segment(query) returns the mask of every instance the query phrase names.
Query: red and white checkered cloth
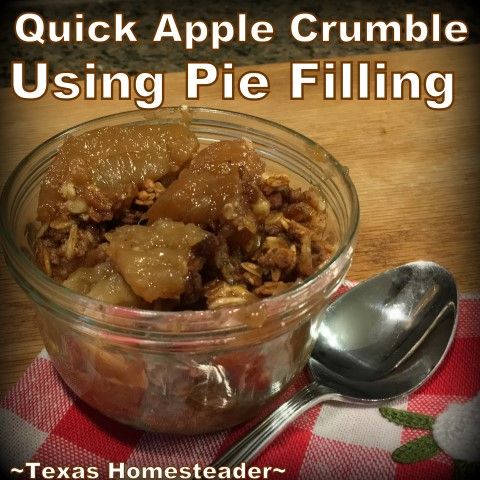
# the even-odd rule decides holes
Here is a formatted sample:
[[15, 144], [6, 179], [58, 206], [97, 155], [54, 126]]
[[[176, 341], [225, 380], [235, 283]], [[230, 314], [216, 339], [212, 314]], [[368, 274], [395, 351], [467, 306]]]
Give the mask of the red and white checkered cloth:
[[[119, 424], [100, 415], [84, 404], [67, 389], [56, 373], [46, 353], [42, 352], [33, 362], [19, 382], [8, 392], [1, 403], [0, 414], [0, 455], [5, 468], [21, 467], [28, 461], [40, 462], [44, 466], [97, 466], [101, 478], [107, 478], [107, 462], [124, 462], [129, 466], [176, 466], [208, 465], [223, 451], [246, 432], [255, 422], [224, 432], [192, 437], [185, 437], [146, 433]], [[271, 479], [293, 480], [340, 479], [402, 479], [415, 480], [453, 478], [453, 461], [444, 453], [429, 460], [409, 465], [396, 464], [391, 458], [391, 452], [402, 444], [426, 432], [401, 427], [389, 422], [381, 416], [377, 408], [326, 404], [312, 409], [299, 418], [270, 446], [255, 460], [255, 465], [285, 468], [286, 473], [270, 475]], [[391, 404], [397, 408], [434, 415], [442, 411], [449, 403], [468, 400], [480, 390], [480, 295], [468, 295], [461, 298], [458, 329], [453, 345], [444, 363], [429, 382], [409, 397]], [[303, 373], [276, 403], [283, 401], [308, 382], [307, 374]]]

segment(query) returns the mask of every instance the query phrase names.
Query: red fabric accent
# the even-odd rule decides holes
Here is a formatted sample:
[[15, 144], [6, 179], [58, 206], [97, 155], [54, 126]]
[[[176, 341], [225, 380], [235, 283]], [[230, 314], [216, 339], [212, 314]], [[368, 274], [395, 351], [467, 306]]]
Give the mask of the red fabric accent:
[[419, 462], [412, 464], [397, 464], [396, 471], [396, 480], [424, 480], [428, 479], [443, 480], [452, 480], [454, 475], [453, 470], [453, 463], [447, 463], [441, 462], [436, 459], [431, 459]]
[[141, 466], [172, 466], [176, 467], [187, 466], [191, 466], [197, 463], [201, 465], [207, 465], [215, 459], [220, 448], [222, 442], [226, 435], [225, 432], [220, 432], [202, 436], [200, 441], [192, 441], [191, 437], [186, 436], [145, 433], [140, 440], [128, 461], [128, 465]]
[[133, 451], [139, 439], [142, 435], [141, 431], [125, 426], [107, 418], [78, 400], [66, 413], [61, 420], [56, 426], [52, 433], [57, 436], [69, 441], [71, 443], [92, 453], [101, 457], [107, 458], [111, 461], [118, 462], [126, 461]]
[[370, 448], [359, 445], [353, 445], [333, 440], [318, 437], [311, 441], [305, 456], [305, 460], [300, 477], [301, 480], [313, 480], [317, 479], [334, 480], [359, 479], [370, 480], [394, 478], [395, 470], [395, 465], [387, 451], [376, 448]]
[[[414, 412], [420, 412], [427, 415], [436, 416], [444, 410], [445, 410], [448, 405], [453, 402], [460, 403], [465, 401], [465, 397], [459, 396], [452, 396], [432, 395], [419, 393], [410, 397], [408, 403], [408, 410]], [[405, 429], [406, 432], [409, 429]]]
[[6, 394], [1, 403], [1, 407], [9, 410], [30, 423], [40, 430], [49, 432], [63, 416], [73, 403], [76, 397], [64, 384], [50, 361], [44, 358], [36, 358], [16, 385]]
[[273, 472], [268, 478], [272, 480], [294, 480], [298, 478], [303, 464], [305, 453], [311, 440], [313, 434], [307, 430], [291, 427], [285, 431], [271, 444], [270, 448], [266, 450], [255, 460], [253, 464], [260, 467], [267, 467], [269, 466], [281, 469], [285, 469], [285, 473]]
[[420, 389], [418, 390], [417, 394], [430, 395], [439, 395], [473, 397], [480, 389], [480, 337], [464, 338], [455, 338], [447, 359], [439, 368], [432, 378]]
[[466, 298], [462, 299], [459, 311], [459, 319], [456, 334], [457, 338], [472, 337], [480, 337], [480, 297], [478, 298]]
[[[108, 468], [107, 463], [103, 457], [83, 448], [77, 444], [68, 441], [52, 433], [40, 447], [35, 454], [31, 461], [41, 463], [42, 466], [77, 466], [85, 468], [92, 466], [98, 467], [99, 478], [104, 479], [108, 479]], [[61, 457], [58, 456], [61, 451]]]

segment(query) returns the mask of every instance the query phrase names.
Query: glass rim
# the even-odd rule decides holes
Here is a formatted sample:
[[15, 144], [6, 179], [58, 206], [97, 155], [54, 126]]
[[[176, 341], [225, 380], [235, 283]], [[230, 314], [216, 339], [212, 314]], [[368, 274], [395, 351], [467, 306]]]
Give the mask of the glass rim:
[[[0, 236], [5, 245], [5, 249], [9, 249], [34, 278], [44, 283], [60, 296], [67, 297], [76, 304], [88, 303], [89, 309], [101, 311], [105, 314], [104, 307], [108, 305], [108, 316], [123, 318], [133, 318], [137, 320], [151, 322], [160, 321], [167, 317], [171, 320], [179, 319], [186, 314], [199, 314], [212, 316], [220, 311], [227, 312], [237, 312], [243, 308], [258, 305], [267, 306], [271, 304], [281, 302], [295, 294], [299, 294], [307, 289], [311, 285], [336, 262], [354, 241], [358, 229], [360, 214], [358, 195], [347, 169], [324, 148], [316, 142], [297, 131], [273, 121], [249, 114], [222, 109], [188, 106], [188, 110], [197, 114], [225, 115], [254, 121], [284, 132], [303, 142], [309, 147], [320, 150], [326, 154], [326, 159], [343, 178], [347, 186], [352, 202], [352, 209], [348, 224], [348, 229], [334, 254], [317, 270], [311, 275], [279, 295], [260, 299], [257, 301], [235, 307], [227, 307], [217, 310], [205, 310], [159, 311], [111, 305], [73, 291], [56, 282], [42, 271], [22, 250], [17, 244], [12, 233], [8, 227], [7, 201], [11, 194], [14, 182], [38, 151], [46, 147], [51, 143], [77, 131], [100, 122], [129, 116], [133, 114], [138, 114], [140, 110], [129, 110], [99, 117], [77, 124], [52, 136], [30, 151], [18, 164], [9, 175], [3, 187], [0, 199]], [[159, 110], [173, 114], [180, 111], [181, 105], [171, 107], [163, 107]], [[239, 325], [215, 330], [224, 333], [234, 330], [238, 331]], [[106, 323], [93, 318], [89, 323], [98, 323], [105, 327]], [[204, 333], [214, 334], [214, 329], [205, 329]], [[150, 116], [152, 121], [159, 120], [154, 114]], [[244, 324], [245, 328], [249, 330], [253, 327]], [[145, 121], [151, 120], [145, 115]], [[117, 331], [118, 325], [112, 325]], [[185, 331], [187, 335], [193, 331]], [[26, 278], [27, 283], [31, 286], [30, 282]]]

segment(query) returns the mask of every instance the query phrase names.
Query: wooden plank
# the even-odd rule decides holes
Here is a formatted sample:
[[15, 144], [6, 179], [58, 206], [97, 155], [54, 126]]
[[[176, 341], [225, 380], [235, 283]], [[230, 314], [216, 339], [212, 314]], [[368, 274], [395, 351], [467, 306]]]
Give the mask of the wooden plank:
[[[253, 114], [276, 121], [301, 132], [323, 145], [342, 163], [348, 166], [359, 193], [362, 212], [358, 244], [349, 278], [360, 280], [384, 269], [406, 262], [422, 258], [434, 260], [444, 265], [454, 273], [462, 291], [480, 291], [480, 255], [479, 251], [480, 225], [478, 221], [480, 186], [478, 89], [479, 68], [477, 60], [480, 50], [479, 46], [465, 46], [418, 51], [389, 53], [362, 58], [370, 60], [386, 60], [390, 70], [415, 70], [422, 74], [435, 70], [456, 72], [456, 93], [454, 105], [446, 111], [432, 111], [425, 106], [423, 101], [323, 101], [320, 87], [308, 87], [304, 101], [289, 101], [289, 64], [275, 64], [258, 67], [271, 79], [271, 92], [267, 99], [253, 103], [240, 98], [230, 101], [221, 100], [220, 85], [204, 88], [200, 100], [189, 104], [223, 108]], [[49, 95], [35, 102], [19, 100], [7, 89], [0, 89], [1, 123], [0, 140], [4, 158], [0, 165], [0, 183], [4, 182], [6, 176], [28, 151], [49, 137], [76, 124], [99, 116], [132, 109], [134, 100], [60, 102]], [[4, 390], [14, 383], [41, 347], [41, 341], [32, 322], [33, 311], [25, 296], [6, 272], [2, 262], [0, 276], [0, 351], [1, 367], [0, 390]], [[167, 74], [165, 86], [166, 106], [184, 103], [184, 73]], [[355, 62], [361, 57], [351, 57]]]

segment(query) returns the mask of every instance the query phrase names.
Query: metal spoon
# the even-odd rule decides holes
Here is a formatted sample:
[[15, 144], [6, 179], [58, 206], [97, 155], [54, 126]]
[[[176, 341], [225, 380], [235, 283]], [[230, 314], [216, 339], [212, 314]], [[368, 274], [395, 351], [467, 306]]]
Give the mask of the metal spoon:
[[456, 329], [458, 296], [455, 281], [450, 273], [433, 262], [419, 261], [404, 265], [381, 274], [356, 286], [328, 307], [322, 315], [315, 347], [309, 362], [309, 370], [313, 381], [282, 405], [211, 465], [217, 468], [222, 466], [233, 467], [250, 461], [290, 423], [309, 408], [326, 401], [335, 401], [353, 404], [376, 405], [410, 393], [422, 385], [440, 365], [450, 346]]

